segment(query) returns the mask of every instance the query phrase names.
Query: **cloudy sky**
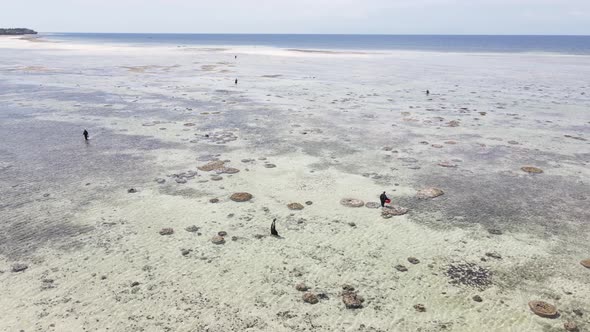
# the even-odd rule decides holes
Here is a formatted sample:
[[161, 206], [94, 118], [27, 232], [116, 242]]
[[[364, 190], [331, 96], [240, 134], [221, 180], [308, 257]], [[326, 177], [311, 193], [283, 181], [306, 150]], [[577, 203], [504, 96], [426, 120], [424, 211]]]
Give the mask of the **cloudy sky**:
[[208, 33], [338, 33], [379, 34], [575, 34], [590, 35], [590, 0], [293, 0], [85, 0], [2, 0], [0, 15], [0, 27], [28, 27], [45, 32], [165, 32]]

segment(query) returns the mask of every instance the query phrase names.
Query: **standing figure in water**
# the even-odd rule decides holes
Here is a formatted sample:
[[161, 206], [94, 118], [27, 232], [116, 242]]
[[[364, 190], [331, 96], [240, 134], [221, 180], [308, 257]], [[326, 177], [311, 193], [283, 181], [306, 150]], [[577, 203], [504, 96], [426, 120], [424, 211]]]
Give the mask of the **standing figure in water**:
[[429, 96], [430, 92], [429, 90], [426, 90], [426, 95]]
[[84, 139], [87, 141], [88, 141], [88, 136], [89, 134], [87, 130], [85, 129], [83, 132]]
[[385, 203], [389, 203], [387, 202], [390, 201], [388, 197], [386, 196], [386, 192], [384, 191], [380, 196], [381, 206], [384, 207], [385, 207]]
[[236, 77], [235, 81], [235, 85], [239, 84], [238, 83], [238, 79]]

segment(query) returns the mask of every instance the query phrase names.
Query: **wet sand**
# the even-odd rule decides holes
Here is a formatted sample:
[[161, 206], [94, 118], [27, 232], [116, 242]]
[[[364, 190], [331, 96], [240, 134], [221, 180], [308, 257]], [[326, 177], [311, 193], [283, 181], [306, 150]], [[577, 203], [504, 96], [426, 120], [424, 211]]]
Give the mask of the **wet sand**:
[[[1, 331], [564, 331], [564, 322], [575, 322], [581, 332], [590, 329], [590, 270], [579, 263], [590, 256], [590, 167], [590, 57], [537, 54], [473, 54], [413, 52], [309, 52], [228, 46], [223, 48], [34, 43], [14, 38], [0, 38], [0, 283]], [[381, 192], [386, 190], [394, 206], [407, 209], [407, 214], [384, 217], [380, 208], [343, 206], [341, 199], [350, 198], [377, 203]], [[545, 318], [535, 315], [527, 304], [536, 299], [556, 305], [560, 317]], [[363, 298], [360, 309], [348, 309], [342, 299], [354, 292]], [[445, 193], [435, 198], [418, 198], [417, 191], [434, 186]], [[254, 197], [245, 203], [229, 199], [235, 192], [248, 192]], [[301, 282], [317, 297], [317, 304], [305, 303]], [[201, 167], [215, 160], [227, 161], [209, 172]], [[280, 238], [270, 236], [270, 224], [275, 217]], [[211, 239], [223, 231], [224, 244], [214, 244]], [[542, 174], [522, 171], [526, 166], [542, 169]], [[302, 210], [289, 210], [289, 203], [301, 203]], [[82, 140], [84, 127], [91, 133], [89, 142]]]

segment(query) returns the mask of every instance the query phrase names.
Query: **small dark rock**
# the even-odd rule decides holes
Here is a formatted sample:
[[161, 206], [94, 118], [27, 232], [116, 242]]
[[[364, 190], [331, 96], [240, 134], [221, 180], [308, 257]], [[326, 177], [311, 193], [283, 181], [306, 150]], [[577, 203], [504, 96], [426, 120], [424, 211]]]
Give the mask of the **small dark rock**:
[[219, 199], [217, 198], [213, 198], [208, 201], [211, 203], [218, 203], [219, 201]]
[[307, 286], [303, 283], [300, 283], [295, 286], [296, 290], [301, 291], [305, 291], [309, 290], [309, 287]]
[[355, 290], [355, 288], [350, 285], [346, 284], [342, 286], [343, 290], [346, 291], [351, 292]]
[[490, 257], [496, 259], [502, 259], [502, 256], [500, 254], [493, 252], [489, 252], [484, 254], [488, 257]]
[[28, 265], [21, 263], [17, 263], [12, 265], [12, 272], [21, 272], [26, 270], [27, 268], [28, 270]]
[[172, 235], [174, 232], [175, 231], [171, 228], [162, 228], [159, 232], [159, 234], [164, 236], [165, 235]]
[[219, 236], [223, 237], [227, 236], [227, 232], [223, 231], [219, 231], [218, 234]]
[[575, 332], [579, 331], [578, 327], [576, 323], [572, 321], [566, 321], [564, 324], [564, 329], [567, 331], [571, 332]]
[[300, 210], [304, 209], [304, 206], [302, 204], [298, 203], [294, 202], [296, 203], [290, 203], [286, 206], [291, 210]]
[[501, 230], [497, 229], [488, 229], [488, 231], [490, 234], [497, 235], [501, 235], [504, 233]]
[[422, 304], [417, 304], [413, 306], [416, 311], [421, 312], [425, 312], [426, 310], [425, 306]]
[[183, 256], [187, 256], [192, 250], [188, 249], [181, 249], [181, 253]]
[[306, 201], [305, 204], [308, 205], [308, 206], [313, 204], [313, 202], [311, 201]]
[[200, 228], [195, 225], [192, 225], [187, 227], [184, 229], [188, 232], [192, 232], [193, 233], [198, 231], [199, 229]]
[[420, 260], [414, 257], [408, 257], [407, 261], [408, 259], [408, 263], [409, 262], [412, 264], [419, 264], [420, 262]]
[[216, 235], [211, 240], [212, 243], [219, 245], [224, 244], [225, 242], [224, 238], [222, 236]]
[[344, 291], [342, 295], [342, 299], [347, 309], [359, 309], [363, 307], [364, 298], [353, 291]]
[[230, 197], [231, 200], [237, 202], [243, 202], [251, 200], [253, 197], [253, 195], [249, 193], [245, 192], [239, 192], [232, 194]]
[[131, 188], [126, 192], [131, 193], [137, 193], [137, 190], [133, 188]]
[[408, 270], [405, 266], [401, 265], [397, 265], [396, 264], [395, 269], [401, 272], [407, 272]]
[[131, 287], [135, 287], [140, 285], [140, 283], [136, 281], [135, 281], [131, 283]]
[[482, 302], [483, 300], [481, 296], [477, 295], [476, 295], [472, 297], [473, 301], [478, 302]]
[[306, 292], [305, 294], [304, 292], [302, 299], [303, 297], [304, 302], [312, 304], [315, 304], [319, 302], [319, 301], [318, 297], [314, 294], [310, 292]]

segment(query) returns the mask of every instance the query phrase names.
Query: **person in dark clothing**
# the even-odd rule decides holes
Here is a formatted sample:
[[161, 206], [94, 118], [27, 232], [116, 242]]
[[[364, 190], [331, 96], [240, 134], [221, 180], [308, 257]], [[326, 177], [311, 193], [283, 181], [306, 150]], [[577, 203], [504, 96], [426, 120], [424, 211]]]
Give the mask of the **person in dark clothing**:
[[235, 81], [235, 85], [239, 84], [238, 83], [238, 79], [236, 77]]
[[429, 96], [430, 92], [429, 90], [426, 90], [426, 95]]
[[386, 197], [386, 192], [384, 191], [380, 196], [381, 206], [384, 207], [387, 200], [389, 200], [387, 196]]
[[85, 129], [83, 132], [84, 139], [87, 141], [88, 140], [88, 136], [89, 134], [87, 130]]

